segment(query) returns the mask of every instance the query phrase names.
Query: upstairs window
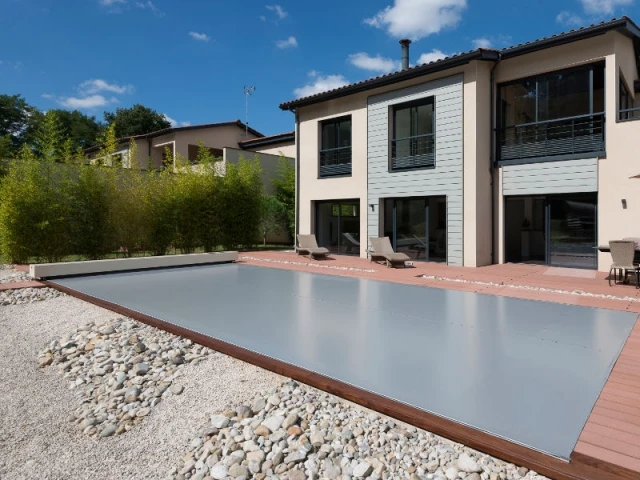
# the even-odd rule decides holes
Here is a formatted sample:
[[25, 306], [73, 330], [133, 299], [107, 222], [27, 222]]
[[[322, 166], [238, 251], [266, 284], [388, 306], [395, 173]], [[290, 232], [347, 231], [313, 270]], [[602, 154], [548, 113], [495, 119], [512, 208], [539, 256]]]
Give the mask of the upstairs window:
[[341, 175], [351, 175], [352, 153], [351, 145], [352, 137], [351, 133], [352, 127], [351, 116], [347, 116], [325, 121], [321, 123], [321, 148], [319, 154], [320, 159], [319, 166], [319, 176], [323, 177]]
[[434, 126], [435, 122], [434, 97], [414, 102], [393, 106], [393, 138], [391, 144], [391, 155], [390, 170], [394, 171], [418, 168], [427, 168], [435, 166], [435, 141]]

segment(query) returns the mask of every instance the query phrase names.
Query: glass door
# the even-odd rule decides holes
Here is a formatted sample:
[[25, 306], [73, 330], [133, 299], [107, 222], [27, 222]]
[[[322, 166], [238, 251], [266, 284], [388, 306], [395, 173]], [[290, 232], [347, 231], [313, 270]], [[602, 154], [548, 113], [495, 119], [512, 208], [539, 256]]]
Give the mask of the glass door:
[[573, 268], [597, 269], [596, 245], [597, 239], [596, 221], [597, 217], [597, 194], [585, 194], [583, 195], [565, 195], [548, 198], [547, 207], [548, 249], [548, 265]]
[[315, 232], [318, 245], [329, 249], [331, 253], [339, 254], [356, 255], [360, 255], [360, 229], [359, 200], [337, 200], [331, 201], [316, 202], [316, 227]]
[[388, 236], [396, 252], [406, 253], [413, 260], [446, 261], [446, 197], [420, 197], [416, 198], [392, 198], [384, 200], [384, 236]]

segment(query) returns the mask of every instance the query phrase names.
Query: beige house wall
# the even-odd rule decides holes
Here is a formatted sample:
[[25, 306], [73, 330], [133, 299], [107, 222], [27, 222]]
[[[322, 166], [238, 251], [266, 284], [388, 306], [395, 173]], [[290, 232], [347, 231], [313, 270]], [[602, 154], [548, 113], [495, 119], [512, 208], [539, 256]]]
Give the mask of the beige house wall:
[[491, 182], [490, 121], [490, 73], [493, 63], [474, 61], [465, 68], [464, 79], [464, 162], [463, 227], [463, 242], [464, 266], [476, 267], [491, 264], [492, 260]]
[[282, 142], [284, 143], [269, 146], [264, 148], [257, 148], [253, 151], [260, 153], [270, 154], [280, 156], [284, 156], [290, 158], [296, 158], [296, 149], [295, 142]]

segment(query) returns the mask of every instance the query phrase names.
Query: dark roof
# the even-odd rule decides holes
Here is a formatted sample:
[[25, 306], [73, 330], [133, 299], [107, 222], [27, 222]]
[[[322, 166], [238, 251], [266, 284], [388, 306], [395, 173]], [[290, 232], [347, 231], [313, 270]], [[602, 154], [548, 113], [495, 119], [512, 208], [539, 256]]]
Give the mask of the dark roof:
[[[230, 126], [237, 126], [243, 130], [247, 128], [249, 132], [258, 137], [264, 137], [264, 135], [252, 128], [246, 126], [241, 120], [236, 120], [234, 121], [222, 122], [194, 125], [175, 127], [170, 127], [145, 134], [123, 137], [117, 139], [118, 143], [121, 144], [128, 142], [132, 139], [138, 139], [151, 138], [172, 133], [193, 130], [211, 128]], [[99, 149], [101, 145], [97, 145], [84, 150], [88, 153]]]
[[[324, 92], [283, 103], [279, 106], [283, 110], [290, 110], [300, 106], [308, 105], [349, 95], [375, 88], [384, 86], [466, 64], [473, 60], [481, 60], [496, 61], [500, 59], [505, 59], [597, 36], [615, 30], [634, 39], [636, 44], [640, 38], [640, 28], [629, 18], [625, 16], [620, 18], [576, 29], [498, 50], [488, 49], [479, 49], [447, 57], [443, 59], [365, 80]], [[635, 45], [638, 50], [640, 45]]]
[[295, 142], [295, 131], [291, 131], [269, 136], [258, 138], [246, 140], [239, 143], [240, 148], [244, 149], [248, 149], [258, 147], [263, 147], [276, 144], [288, 142]]

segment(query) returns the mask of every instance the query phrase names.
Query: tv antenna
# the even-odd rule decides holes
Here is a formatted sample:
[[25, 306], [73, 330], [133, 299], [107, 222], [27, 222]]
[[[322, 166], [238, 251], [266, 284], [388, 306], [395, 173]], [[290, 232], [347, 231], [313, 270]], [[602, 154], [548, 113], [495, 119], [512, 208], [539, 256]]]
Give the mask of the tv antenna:
[[248, 117], [248, 100], [249, 98], [253, 93], [256, 89], [256, 87], [254, 86], [249, 86], [245, 85], [244, 87], [245, 101], [245, 137], [248, 138], [248, 124], [249, 126]]

